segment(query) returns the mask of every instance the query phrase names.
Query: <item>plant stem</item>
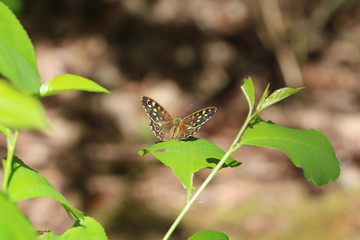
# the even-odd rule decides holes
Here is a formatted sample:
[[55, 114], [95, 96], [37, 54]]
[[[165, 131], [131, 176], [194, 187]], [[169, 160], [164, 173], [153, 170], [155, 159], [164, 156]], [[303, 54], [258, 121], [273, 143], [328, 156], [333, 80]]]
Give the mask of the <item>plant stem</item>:
[[215, 175], [221, 168], [229, 156], [241, 146], [239, 142], [240, 139], [247, 127], [252, 118], [251, 113], [251, 111], [250, 111], [244, 123], [237, 136], [232, 144], [229, 149], [222, 158], [202, 184], [190, 200], [188, 200], [189, 196], [189, 194], [187, 198], [187, 203], [183, 209], [173, 223], [166, 234], [165, 235], [162, 240], [168, 240], [171, 235], [183, 218], [192, 205], [196, 200], [201, 193], [206, 187], [211, 180], [212, 180]]
[[242, 146], [241, 141], [242, 140], [240, 140], [246, 129], [250, 122], [256, 115], [257, 114], [252, 114], [252, 111], [250, 107], [250, 110], [245, 121], [244, 122], [241, 129], [240, 130], [238, 134], [231, 145], [229, 150], [233, 149], [233, 153], [234, 152]]
[[190, 201], [192, 193], [192, 190], [189, 190], [187, 191], [186, 204]]
[[195, 202], [198, 197], [215, 175], [229, 156], [231, 155], [232, 151], [228, 150], [223, 157], [212, 171], [199, 188], [193, 196], [188, 202], [178, 216], [166, 234], [163, 238], [163, 240], [168, 240], [171, 235], [175, 229], [194, 202]]
[[12, 170], [12, 162], [14, 154], [16, 143], [19, 135], [19, 131], [17, 130], [12, 134], [10, 134], [6, 135], [7, 141], [7, 150], [6, 164], [4, 167], [4, 177], [2, 185], [2, 189], [4, 193], [7, 193], [7, 190], [11, 174]]
[[242, 89], [248, 101], [249, 107], [249, 111], [246, 119], [242, 127], [228, 150], [222, 158], [202, 184], [189, 201], [189, 191], [187, 197], [187, 202], [185, 206], [173, 223], [165, 235], [162, 240], [168, 240], [171, 235], [185, 215], [192, 205], [196, 200], [201, 193], [206, 187], [216, 174], [221, 168], [229, 156], [243, 145], [241, 143], [241, 138], [243, 135], [250, 122], [258, 113], [252, 114], [253, 103], [249, 99], [245, 91], [242, 86]]

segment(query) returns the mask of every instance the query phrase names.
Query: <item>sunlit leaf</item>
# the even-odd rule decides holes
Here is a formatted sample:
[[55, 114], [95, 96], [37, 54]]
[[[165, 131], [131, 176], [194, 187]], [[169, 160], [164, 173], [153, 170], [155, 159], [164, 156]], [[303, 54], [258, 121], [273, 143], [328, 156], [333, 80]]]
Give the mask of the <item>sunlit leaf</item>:
[[14, 12], [16, 14], [21, 13], [23, 10], [23, 0], [1, 0], [1, 2], [2, 2], [10, 8], [12, 12]]
[[0, 240], [37, 240], [37, 234], [26, 217], [20, 212], [15, 204], [10, 201], [1, 193], [0, 194]]
[[[140, 155], [145, 155], [146, 153], [150, 153], [161, 161], [165, 165], [170, 167], [174, 173], [180, 180], [183, 185], [187, 190], [191, 191], [193, 190], [192, 179], [193, 174], [203, 168], [214, 168], [220, 159], [224, 156], [225, 152], [214, 144], [204, 139], [197, 139], [193, 138], [186, 141], [169, 140], [171, 141], [161, 142], [157, 143], [139, 152]], [[230, 166], [231, 167], [235, 167], [241, 164], [230, 157], [226, 161], [224, 167]]]
[[229, 237], [225, 234], [219, 231], [205, 230], [207, 231], [204, 231], [198, 232], [191, 236], [188, 240], [229, 240]]
[[6, 78], [14, 84], [14, 86], [23, 92], [31, 94], [37, 94], [40, 86], [40, 78], [37, 67], [34, 48], [26, 32], [14, 14], [9, 9], [6, 5], [0, 2], [0, 73]]
[[10, 136], [12, 132], [11, 129], [8, 128], [0, 124], [0, 132], [1, 132], [7, 137], [9, 137]]
[[337, 179], [340, 173], [340, 165], [333, 148], [330, 142], [324, 135], [317, 131], [312, 129], [295, 129], [283, 127], [270, 122], [265, 122], [260, 119], [258, 119], [252, 123], [252, 127], [247, 129], [242, 139], [241, 143], [244, 145], [251, 145], [272, 148], [280, 150], [287, 154], [294, 165], [304, 170], [305, 178], [317, 185], [324, 185]]
[[[26, 199], [33, 198], [50, 198], [55, 200], [59, 202], [65, 209], [71, 218], [73, 218], [79, 222], [83, 217], [83, 213], [72, 206], [70, 202], [60, 193], [51, 185], [51, 183], [40, 174], [26, 165], [19, 159], [16, 157], [14, 157], [13, 162], [13, 172], [11, 176], [8, 188], [8, 196], [11, 201], [16, 202]], [[6, 160], [3, 160], [3, 166], [5, 166]]]
[[278, 102], [303, 89], [303, 87], [299, 88], [282, 88], [275, 91], [268, 97], [263, 101], [261, 105], [259, 103], [258, 107], [259, 111], [261, 111]]
[[49, 128], [49, 125], [42, 106], [38, 99], [17, 90], [10, 85], [4, 81], [0, 80], [0, 124], [7, 128], [16, 129], [34, 129], [45, 130]]
[[108, 93], [110, 92], [98, 84], [91, 80], [83, 77], [71, 74], [63, 74], [65, 75], [60, 75], [44, 83], [40, 88], [40, 96], [43, 97], [57, 93], [66, 91], [79, 90], [93, 92], [97, 92]]
[[255, 95], [253, 82], [251, 78], [249, 77], [245, 79], [243, 85], [242, 84], [241, 88], [245, 95], [249, 105], [250, 110], [251, 109], [253, 109], [255, 101]]
[[104, 230], [100, 224], [97, 221], [90, 217], [85, 217], [82, 225], [76, 224], [71, 228], [61, 235], [58, 236], [53, 234], [52, 232], [47, 233], [43, 236], [42, 240], [106, 240], [107, 238]]
[[269, 89], [270, 85], [269, 83], [263, 93], [263, 94], [258, 103], [256, 111], [257, 109], [258, 111], [261, 107], [262, 106], [263, 106], [265, 99], [268, 97], [269, 93]]

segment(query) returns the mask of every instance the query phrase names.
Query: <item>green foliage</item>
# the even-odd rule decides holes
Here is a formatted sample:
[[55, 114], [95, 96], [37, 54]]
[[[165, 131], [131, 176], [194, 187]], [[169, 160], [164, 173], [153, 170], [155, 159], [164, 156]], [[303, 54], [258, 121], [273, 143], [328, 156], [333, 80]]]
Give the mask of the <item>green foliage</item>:
[[[175, 229], [190, 207], [215, 175], [223, 166], [230, 165], [230, 162], [237, 163], [229, 156], [241, 147], [247, 145], [259, 146], [278, 149], [286, 153], [294, 165], [303, 169], [307, 180], [312, 182], [316, 185], [323, 185], [328, 183], [337, 179], [340, 173], [339, 162], [331, 145], [324, 135], [315, 130], [309, 129], [303, 130], [283, 127], [270, 122], [264, 122], [257, 116], [261, 111], [301, 90], [303, 88], [283, 88], [275, 91], [269, 95], [269, 84], [266, 88], [255, 108], [255, 95], [253, 82], [250, 77], [245, 79], [244, 83], [241, 88], [246, 97], [249, 108], [249, 113], [244, 123], [229, 150], [225, 153], [220, 149], [216, 156], [213, 155], [213, 149], [219, 149], [214, 145], [208, 142], [204, 146], [205, 140], [195, 141], [177, 141], [173, 140], [156, 144], [139, 152], [141, 155], [150, 152], [163, 163], [170, 167], [186, 188], [192, 187], [192, 175], [201, 168], [212, 167], [213, 170], [194, 195], [188, 200], [186, 205], [167, 232], [162, 240], [167, 240]], [[190, 240], [205, 239], [216, 239], [216, 237], [206, 235], [210, 233], [206, 231], [194, 235]], [[208, 159], [216, 158], [217, 166], [209, 165]], [[230, 166], [234, 167], [241, 165], [239, 163]], [[223, 238], [218, 239], [228, 239], [224, 234]]]
[[0, 192], [0, 209], [1, 207], [0, 216], [0, 239], [5, 240], [33, 240], [37, 239], [37, 234], [26, 217], [19, 211], [15, 204], [10, 201]]
[[106, 239], [106, 235], [101, 225], [91, 218], [83, 216], [82, 212], [72, 206], [70, 202], [51, 185], [41, 174], [30, 168], [14, 155], [15, 148], [20, 130], [25, 129], [47, 130], [49, 125], [40, 102], [35, 96], [42, 97], [64, 91], [79, 90], [109, 93], [106, 89], [88, 79], [79, 76], [67, 74], [56, 77], [52, 80], [42, 85], [41, 90], [35, 55], [33, 46], [27, 34], [12, 12], [0, 1], [0, 74], [12, 84], [0, 79], [0, 132], [4, 133], [7, 141], [7, 155], [3, 162], [4, 175], [2, 183], [2, 192], [0, 196], [0, 239], [11, 239], [15, 240], [30, 239], [36, 239], [36, 233], [27, 220], [12, 203], [31, 198], [50, 198], [59, 202], [71, 218], [75, 220], [75, 225], [61, 236], [54, 236], [50, 233], [46, 234], [46, 239]]
[[16, 14], [21, 13], [23, 10], [23, 1], [21, 0], [1, 0], [0, 2], [2, 2], [10, 8], [12, 12], [14, 12]]
[[[27, 166], [19, 159], [14, 156], [17, 138], [21, 129], [28, 129], [47, 130], [49, 125], [40, 102], [33, 96], [42, 97], [65, 91], [80, 90], [95, 92], [109, 93], [106, 89], [88, 79], [79, 76], [68, 74], [58, 76], [40, 86], [40, 78], [37, 67], [34, 48], [26, 32], [14, 15], [7, 6], [0, 2], [0, 74], [9, 81], [12, 85], [0, 80], [0, 131], [6, 135], [8, 152], [6, 158], [3, 162], [4, 170], [4, 177], [2, 191], [5, 195], [0, 192], [0, 239], [36, 239], [36, 235], [27, 219], [21, 214], [13, 203], [29, 198], [47, 197], [58, 201], [75, 221], [75, 225], [60, 236], [55, 236], [50, 232], [44, 235], [43, 239], [91, 239], [101, 240], [107, 238], [103, 229], [93, 218], [84, 217], [82, 212], [74, 208], [68, 200], [61, 194], [40, 174]], [[260, 146], [278, 149], [286, 153], [295, 166], [303, 168], [306, 179], [317, 185], [323, 185], [335, 180], [339, 175], [340, 171], [339, 162], [329, 141], [320, 133], [311, 129], [303, 130], [286, 128], [270, 122], [265, 122], [258, 118], [258, 114], [263, 110], [297, 92], [303, 88], [285, 88], [279, 89], [269, 95], [269, 85], [265, 90], [256, 107], [254, 86], [251, 78], [247, 78], [241, 88], [245, 95], [249, 106], [249, 114], [229, 150], [225, 152], [210, 142], [203, 139], [190, 139], [186, 141], [178, 141], [174, 140], [157, 143], [139, 152], [140, 156], [150, 153], [161, 161], [165, 165], [170, 167], [188, 191], [187, 203], [162, 240], [168, 239], [188, 210], [218, 171], [225, 167], [238, 167], [240, 163], [231, 158], [231, 154], [244, 145]], [[203, 168], [213, 168], [212, 172], [194, 194], [192, 180], [193, 174]], [[210, 239], [223, 240], [229, 239], [225, 234], [214, 231], [203, 231], [193, 235], [190, 240]]]
[[[65, 209], [69, 214], [69, 216], [74, 218], [80, 222], [83, 217], [83, 213], [72, 206], [70, 202], [51, 185], [49, 181], [40, 174], [26, 165], [18, 158], [14, 157], [12, 164], [13, 164], [13, 173], [11, 176], [8, 188], [8, 196], [11, 201], [16, 202], [26, 199], [33, 198], [50, 198], [55, 200], [59, 202]], [[5, 167], [6, 161], [5, 159], [3, 164]]]
[[102, 227], [99, 223], [92, 218], [90, 217], [86, 217], [84, 218], [84, 222], [82, 225], [76, 224], [71, 228], [66, 231], [66, 232], [59, 236], [55, 236], [51, 231], [43, 236], [42, 240], [106, 240], [107, 238], [103, 228]]
[[[280, 101], [294, 94], [304, 88], [285, 88], [279, 89], [275, 91], [269, 96], [269, 84], [264, 91], [261, 98], [258, 103], [256, 110], [252, 117], [256, 116], [258, 114], [263, 110]], [[254, 87], [252, 79], [249, 77], [244, 80], [244, 84], [241, 87], [242, 90], [248, 102], [249, 106], [249, 113], [253, 113], [252, 112], [255, 102], [255, 96]]]
[[259, 104], [258, 104], [256, 113], [258, 114], [261, 111], [278, 102], [301, 90], [302, 88], [285, 88], [279, 89], [275, 91], [269, 96], [267, 96], [268, 92], [267, 94], [268, 87], [262, 96], [265, 97], [261, 99], [265, 99]]
[[198, 232], [191, 236], [188, 240], [224, 240], [229, 240], [228, 236], [227, 235], [223, 233], [218, 231], [207, 230], [205, 231]]
[[[266, 100], [269, 95], [269, 90], [270, 84], [268, 84], [263, 93], [263, 94], [258, 103], [257, 108], [256, 110], [260, 112], [261, 110], [259, 109], [260, 107], [266, 105], [264, 104]], [[247, 95], [247, 94], [244, 90], [243, 88], [243, 90], [244, 94]], [[251, 80], [251, 84], [253, 84], [252, 82]], [[250, 112], [251, 114], [251, 111]]]
[[101, 86], [94, 82], [90, 80], [83, 77], [71, 74], [63, 74], [65, 75], [60, 75], [44, 83], [40, 88], [40, 96], [43, 97], [57, 93], [67, 91], [76, 90], [80, 90], [92, 92], [95, 92], [110, 93], [110, 92]]
[[[186, 141], [182, 141], [172, 140], [164, 142], [159, 142], [149, 147], [145, 148], [138, 153], [141, 155], [145, 155], [146, 153], [150, 153], [161, 161], [165, 165], [170, 167], [174, 173], [179, 179], [183, 185], [188, 191], [192, 192], [194, 188], [192, 182], [193, 174], [203, 168], [214, 168], [221, 158], [224, 156], [225, 152], [211, 142], [204, 139], [197, 139], [193, 138]], [[230, 157], [229, 157], [223, 165], [222, 167], [235, 167], [241, 164]]]
[[45, 130], [49, 128], [49, 124], [48, 123], [42, 106], [40, 102], [35, 98], [19, 91], [12, 87], [12, 86], [1, 80], [0, 81], [0, 125], [3, 125], [3, 129], [5, 127], [13, 129], [32, 129]]
[[254, 86], [250, 77], [244, 79], [244, 83], [241, 87], [244, 93], [245, 93], [245, 98], [246, 96], [249, 106], [250, 110], [251, 109], [254, 107], [255, 101], [255, 97]]
[[286, 153], [294, 165], [304, 169], [304, 173], [307, 180], [312, 182], [317, 185], [324, 185], [337, 179], [340, 173], [340, 166], [330, 142], [328, 140], [324, 135], [317, 131], [312, 129], [293, 129], [277, 125], [271, 122], [264, 122], [259, 118], [251, 123], [252, 127], [247, 129], [242, 139], [242, 144], [272, 148], [280, 150]]
[[[311, 129], [301, 130], [303, 129], [293, 129], [280, 126], [270, 122], [265, 123], [261, 119], [257, 117], [260, 112], [270, 106], [284, 99], [302, 89], [303, 88], [286, 88], [278, 89], [268, 96], [268, 86], [264, 92], [256, 108], [256, 112], [252, 114], [252, 108], [249, 112], [249, 116], [245, 122], [245, 126], [251, 122], [252, 127], [246, 129], [236, 148], [237, 149], [244, 145], [250, 145], [266, 147], [278, 149], [286, 153], [294, 165], [304, 169], [305, 178], [309, 181], [311, 181], [316, 185], [322, 185], [327, 184], [337, 179], [340, 173], [339, 161], [337, 159], [333, 148], [327, 138], [318, 131]], [[248, 86], [253, 84], [251, 79], [246, 79], [242, 89], [248, 100], [249, 106], [252, 102], [250, 96], [255, 95], [249, 89], [254, 89]]]
[[26, 32], [13, 13], [9, 10], [7, 6], [0, 2], [0, 73], [9, 80], [20, 90], [29, 94], [37, 94], [40, 86], [39, 75], [36, 63], [34, 48]]

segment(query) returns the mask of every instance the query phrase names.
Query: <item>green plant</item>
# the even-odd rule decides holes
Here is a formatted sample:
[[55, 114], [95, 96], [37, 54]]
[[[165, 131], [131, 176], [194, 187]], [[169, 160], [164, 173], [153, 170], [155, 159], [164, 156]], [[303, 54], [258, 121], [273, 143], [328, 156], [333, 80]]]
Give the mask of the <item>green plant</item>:
[[[292, 129], [277, 125], [271, 122], [264, 122], [258, 115], [261, 111], [282, 100], [302, 89], [303, 88], [281, 88], [269, 95], [269, 85], [265, 90], [262, 96], [255, 107], [255, 95], [253, 82], [251, 78], [246, 78], [241, 88], [246, 97], [249, 107], [249, 112], [241, 129], [226, 153], [216, 146], [206, 140], [200, 139], [191, 139], [187, 141], [180, 141], [172, 140], [165, 142], [159, 142], [139, 152], [140, 155], [150, 153], [157, 158], [164, 164], [172, 168], [173, 172], [179, 179], [189, 194], [185, 206], [163, 238], [163, 240], [167, 240], [175, 229], [191, 206], [220, 169], [224, 167], [237, 167], [241, 164], [231, 158], [231, 154], [243, 146], [248, 145], [266, 147], [280, 150], [287, 154], [294, 165], [303, 169], [305, 177], [308, 181], [312, 181], [316, 185], [321, 186], [337, 179], [340, 173], [339, 161], [337, 159], [331, 144], [325, 136], [316, 130], [310, 129]], [[213, 168], [212, 172], [208, 176], [201, 185], [197, 191], [193, 194], [194, 188], [192, 184], [192, 180], [193, 174], [203, 168]], [[188, 239], [195, 240], [218, 239], [227, 239], [226, 235], [218, 236], [219, 232], [209, 231], [205, 231], [194, 235]]]
[[[94, 239], [99, 240], [107, 238], [100, 224], [90, 217], [85, 217], [81, 211], [77, 209], [40, 174], [29, 167], [21, 160], [14, 155], [17, 139], [22, 130], [31, 129], [46, 131], [50, 128], [39, 99], [60, 92], [74, 90], [108, 93], [106, 89], [88, 79], [79, 76], [68, 74], [58, 76], [41, 85], [36, 63], [34, 48], [25, 31], [14, 15], [4, 4], [0, 2], [0, 71], [1, 75], [0, 84], [0, 131], [5, 135], [7, 142], [7, 155], [2, 161], [4, 172], [0, 197], [0, 239], [30, 240], [38, 238], [38, 234], [28, 220], [18, 209], [15, 204], [19, 201], [30, 198], [42, 197], [51, 198], [59, 202], [74, 221], [74, 226], [60, 236], [55, 236], [50, 232], [44, 234], [42, 239]], [[262, 110], [295, 93], [301, 89], [284, 88], [278, 90], [271, 94], [266, 89], [255, 107], [255, 95], [252, 80], [247, 78], [241, 88], [247, 99], [249, 106], [249, 113], [242, 128], [227, 152], [225, 152], [210, 142], [203, 139], [191, 138], [185, 141], [179, 141], [173, 140], [157, 143], [138, 152], [142, 155], [150, 153], [172, 169], [187, 191], [186, 205], [163, 238], [165, 240], [169, 238], [190, 207], [220, 169], [226, 167], [239, 167], [240, 163], [231, 158], [231, 154], [244, 145], [260, 146], [278, 149], [286, 153], [295, 166], [303, 168], [306, 179], [317, 185], [323, 185], [335, 180], [340, 174], [339, 163], [330, 142], [319, 132], [311, 129], [305, 130], [285, 128], [270, 122], [264, 122], [258, 116]], [[216, 231], [202, 231], [191, 236], [188, 240], [213, 239], [225, 240], [229, 238], [224, 234]], [[192, 181], [193, 175], [202, 168], [214, 168], [207, 178], [195, 193]]]
[[90, 217], [85, 217], [83, 213], [77, 209], [40, 174], [29, 167], [22, 161], [14, 155], [17, 139], [23, 129], [32, 129], [46, 131], [50, 128], [39, 99], [59, 92], [74, 90], [109, 93], [105, 88], [86, 78], [70, 74], [61, 75], [54, 78], [41, 85], [36, 63], [34, 48], [27, 34], [19, 22], [6, 5], [0, 2], [0, 110], [0, 131], [5, 135], [7, 143], [7, 155], [2, 161], [4, 173], [0, 195], [0, 239], [28, 240], [38, 239], [38, 235], [26, 218], [17, 208], [15, 203], [24, 199], [41, 197], [54, 199], [60, 203], [71, 218], [75, 221], [73, 226], [60, 236], [54, 236], [52, 232], [46, 232], [41, 239], [97, 239], [107, 239], [104, 231], [100, 224]]

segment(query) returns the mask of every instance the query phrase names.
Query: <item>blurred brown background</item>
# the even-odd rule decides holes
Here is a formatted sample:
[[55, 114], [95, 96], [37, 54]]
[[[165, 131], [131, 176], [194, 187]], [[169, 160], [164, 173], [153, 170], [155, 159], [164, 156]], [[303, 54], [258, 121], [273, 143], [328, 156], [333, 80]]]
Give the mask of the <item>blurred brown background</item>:
[[[53, 127], [50, 135], [27, 131], [20, 136], [17, 153], [28, 165], [43, 174], [77, 207], [101, 222], [111, 240], [160, 240], [185, 203], [186, 192], [169, 169], [150, 156], [140, 157], [136, 152], [155, 142], [147, 117], [140, 104], [142, 94], [154, 98], [173, 114], [183, 116], [202, 107], [213, 105], [218, 107], [218, 112], [196, 135], [210, 140], [225, 150], [230, 146], [247, 113], [247, 104], [240, 89], [243, 78], [249, 76], [253, 77], [258, 97], [269, 82], [272, 90], [282, 87], [307, 87], [301, 92], [263, 112], [261, 118], [289, 127], [317, 129], [326, 135], [332, 143], [342, 164], [341, 176], [336, 182], [323, 187], [317, 187], [305, 181], [301, 170], [294, 167], [283, 153], [274, 150], [246, 147], [234, 154], [234, 158], [244, 163], [239, 168], [222, 170], [193, 207], [175, 233], [173, 240], [185, 239], [196, 231], [210, 229], [223, 231], [233, 239], [335, 239], [360, 239], [360, 140], [360, 2], [356, 0], [287, 0], [159, 0], [155, 1], [137, 0], [35, 0], [19, 2], [17, 14], [35, 45], [42, 82], [60, 74], [71, 73], [90, 78], [110, 90], [112, 95], [77, 92], [64, 93], [42, 99]], [[50, 229], [60, 234], [72, 224], [59, 204], [51, 200], [34, 199], [22, 202], [21, 206], [37, 228], [44, 230]], [[208, 175], [210, 170], [202, 170], [194, 178], [196, 186]], [[1, 155], [5, 154], [5, 140], [1, 137]]]

